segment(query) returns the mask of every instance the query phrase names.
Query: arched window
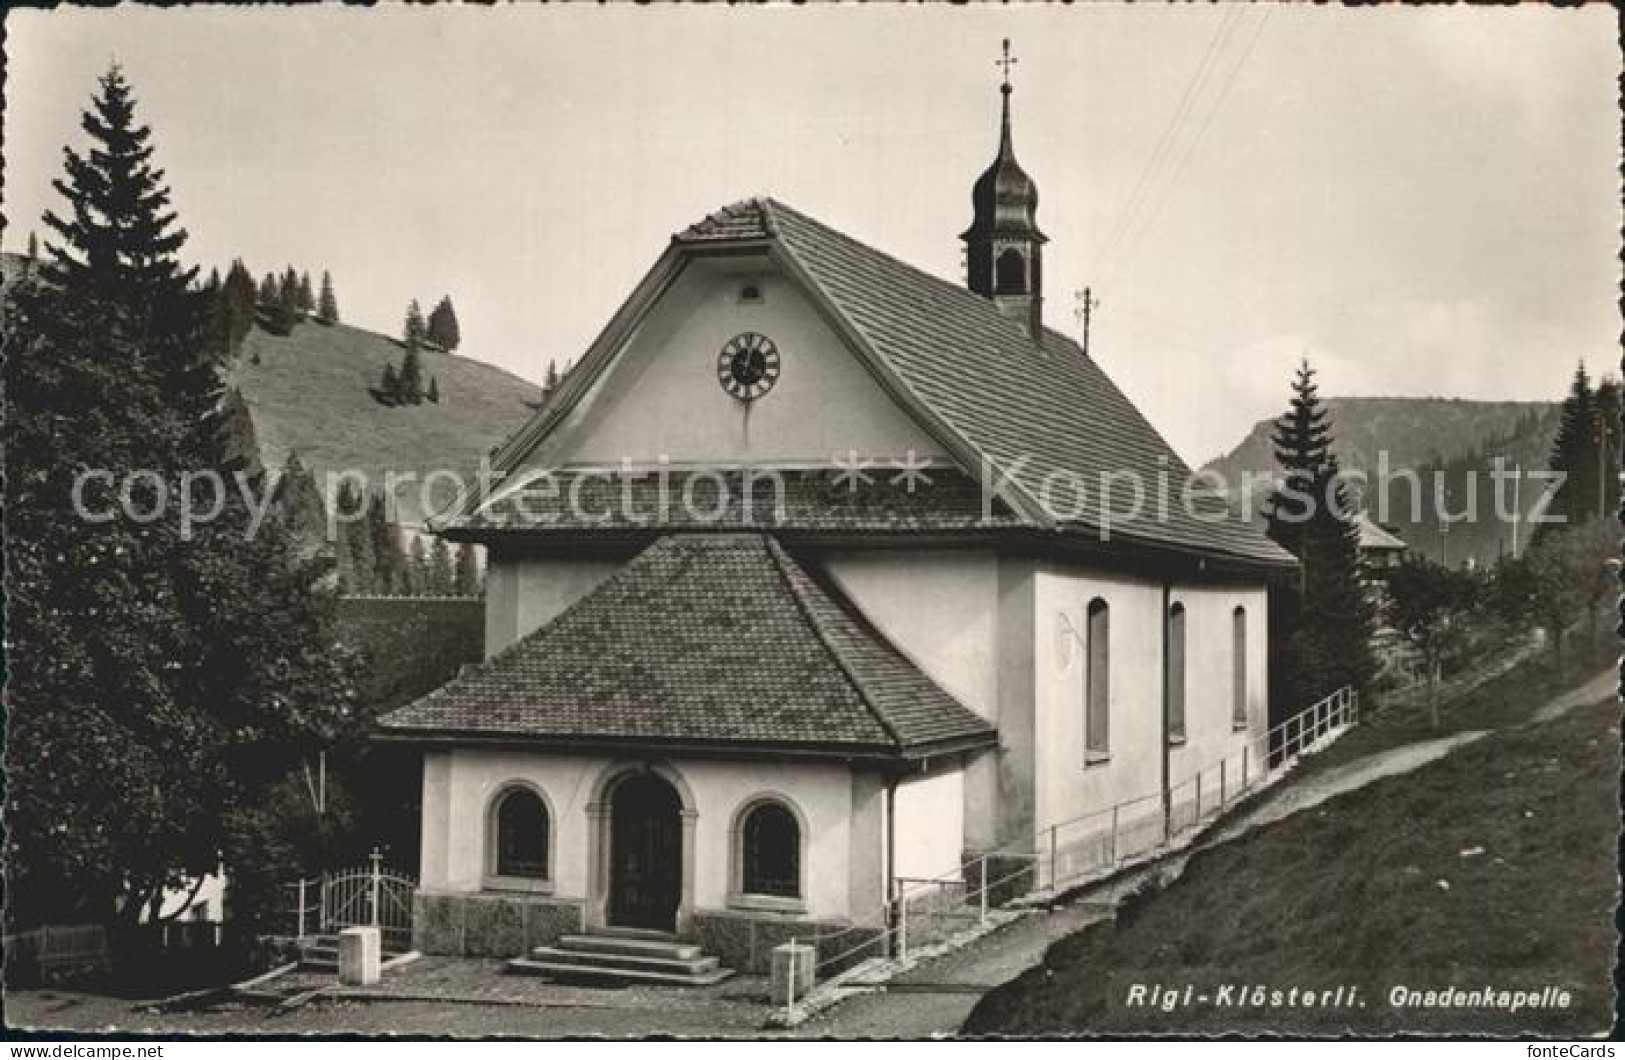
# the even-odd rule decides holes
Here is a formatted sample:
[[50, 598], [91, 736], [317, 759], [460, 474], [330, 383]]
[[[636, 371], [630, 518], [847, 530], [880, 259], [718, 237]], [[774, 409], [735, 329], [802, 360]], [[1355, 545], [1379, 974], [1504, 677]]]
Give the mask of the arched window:
[[491, 871], [495, 876], [530, 879], [546, 879], [548, 875], [548, 854], [550, 838], [550, 823], [546, 806], [538, 793], [526, 787], [513, 787], [499, 795], [494, 808], [492, 827], [492, 860]]
[[1025, 260], [1020, 251], [1014, 248], [1009, 248], [999, 255], [996, 265], [995, 282], [995, 294], [1020, 294], [1027, 292], [1027, 282]]
[[793, 899], [801, 897], [801, 828], [796, 816], [784, 804], [774, 801], [764, 801], [750, 808], [745, 814], [740, 829], [741, 892], [746, 895]]
[[1109, 672], [1109, 607], [1103, 599], [1095, 598], [1087, 607], [1087, 654], [1085, 678], [1085, 761], [1100, 761], [1109, 756], [1110, 677]]
[[1168, 739], [1174, 742], [1184, 742], [1186, 738], [1186, 612], [1183, 603], [1174, 603], [1170, 609], [1168, 617], [1168, 653], [1166, 663], [1168, 718]]
[[1233, 727], [1244, 728], [1248, 722], [1247, 620], [1245, 608], [1238, 606], [1233, 610], [1232, 623], [1232, 667]]

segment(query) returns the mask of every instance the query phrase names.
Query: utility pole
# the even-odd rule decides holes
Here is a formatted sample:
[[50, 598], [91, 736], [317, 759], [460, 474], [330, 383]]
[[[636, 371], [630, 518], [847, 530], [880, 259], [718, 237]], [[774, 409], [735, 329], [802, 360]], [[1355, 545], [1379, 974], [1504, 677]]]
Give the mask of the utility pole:
[[1074, 311], [1075, 318], [1081, 326], [1081, 347], [1084, 354], [1088, 357], [1090, 350], [1090, 333], [1092, 313], [1093, 309], [1099, 307], [1100, 302], [1092, 296], [1092, 288], [1087, 286], [1081, 290], [1074, 292], [1076, 307]]

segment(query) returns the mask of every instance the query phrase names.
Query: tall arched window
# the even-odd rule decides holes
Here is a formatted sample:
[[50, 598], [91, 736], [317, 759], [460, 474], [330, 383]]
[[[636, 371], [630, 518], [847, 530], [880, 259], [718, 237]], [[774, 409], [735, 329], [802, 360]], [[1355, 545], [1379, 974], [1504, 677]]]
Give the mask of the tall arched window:
[[550, 823], [546, 807], [540, 795], [527, 787], [513, 787], [499, 795], [493, 811], [491, 872], [496, 876], [529, 879], [546, 879], [548, 875], [548, 854], [550, 838]]
[[1232, 614], [1232, 679], [1233, 726], [1237, 728], [1245, 727], [1248, 722], [1247, 617], [1245, 609], [1237, 605]]
[[995, 294], [1019, 294], [1027, 292], [1027, 282], [1025, 261], [1020, 251], [1010, 248], [1001, 253], [996, 261], [995, 282]]
[[1166, 662], [1168, 717], [1168, 739], [1174, 742], [1183, 742], [1186, 738], [1186, 612], [1183, 603], [1174, 603], [1170, 609], [1168, 617], [1168, 654]]
[[1085, 678], [1085, 762], [1104, 760], [1109, 754], [1110, 678], [1109, 671], [1109, 607], [1103, 599], [1095, 598], [1087, 607], [1087, 654]]
[[744, 895], [794, 899], [801, 897], [801, 828], [796, 816], [779, 801], [763, 801], [746, 811], [740, 827], [740, 890]]

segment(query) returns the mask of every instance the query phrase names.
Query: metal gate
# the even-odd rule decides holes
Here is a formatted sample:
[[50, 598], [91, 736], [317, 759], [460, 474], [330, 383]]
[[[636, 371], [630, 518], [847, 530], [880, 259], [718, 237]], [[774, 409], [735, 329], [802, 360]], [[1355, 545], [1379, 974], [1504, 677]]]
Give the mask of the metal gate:
[[383, 867], [382, 853], [375, 849], [369, 859], [370, 865], [324, 873], [320, 878], [299, 881], [289, 887], [296, 889], [296, 930], [299, 937], [315, 934], [333, 934], [347, 927], [370, 926], [381, 928], [386, 948], [397, 949], [409, 946], [413, 919], [413, 901], [418, 881], [410, 875]]

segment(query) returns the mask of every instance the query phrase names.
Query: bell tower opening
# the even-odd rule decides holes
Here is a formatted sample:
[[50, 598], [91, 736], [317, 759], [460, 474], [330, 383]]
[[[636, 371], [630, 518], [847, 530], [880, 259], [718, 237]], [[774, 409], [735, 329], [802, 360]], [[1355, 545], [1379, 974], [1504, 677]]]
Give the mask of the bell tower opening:
[[1024, 172], [1015, 158], [1011, 126], [1011, 96], [1010, 69], [1019, 61], [1011, 56], [1008, 38], [1003, 43], [1003, 57], [997, 62], [1003, 69], [1000, 141], [995, 160], [973, 185], [973, 223], [960, 237], [966, 245], [967, 285], [971, 291], [993, 300], [1004, 314], [1024, 323], [1036, 341], [1042, 334], [1041, 251], [1048, 239], [1035, 224], [1038, 195], [1035, 182]]

